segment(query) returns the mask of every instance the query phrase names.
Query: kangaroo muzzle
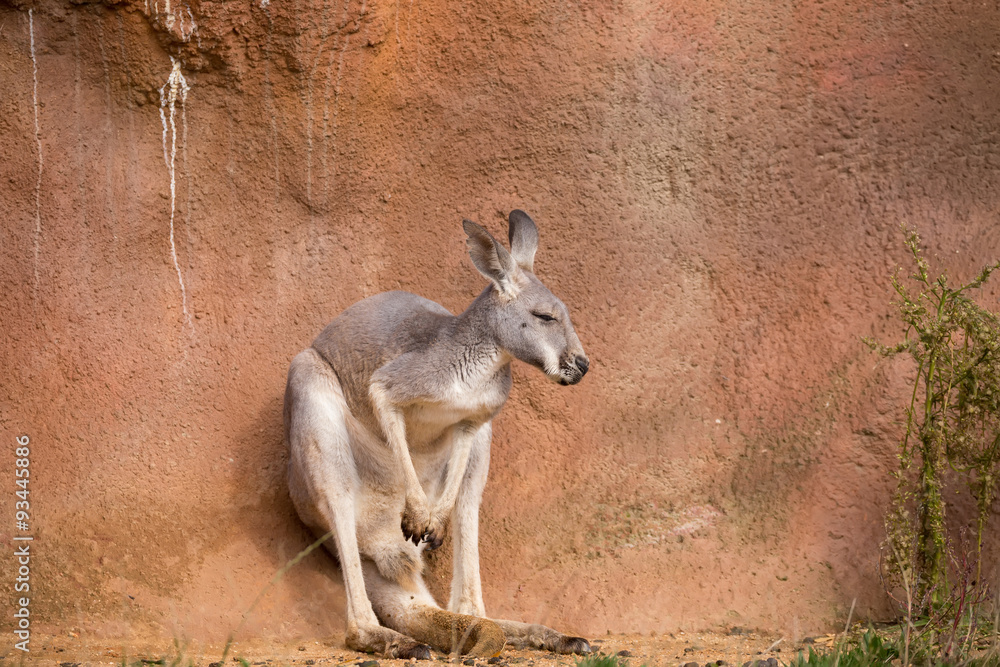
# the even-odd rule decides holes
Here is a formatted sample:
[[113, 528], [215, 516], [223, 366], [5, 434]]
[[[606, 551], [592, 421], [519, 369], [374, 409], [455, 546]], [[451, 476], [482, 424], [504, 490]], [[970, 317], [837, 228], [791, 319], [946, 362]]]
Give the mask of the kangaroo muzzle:
[[587, 357], [583, 355], [575, 355], [566, 363], [561, 364], [559, 383], [564, 386], [573, 385], [580, 382], [589, 369], [589, 361]]

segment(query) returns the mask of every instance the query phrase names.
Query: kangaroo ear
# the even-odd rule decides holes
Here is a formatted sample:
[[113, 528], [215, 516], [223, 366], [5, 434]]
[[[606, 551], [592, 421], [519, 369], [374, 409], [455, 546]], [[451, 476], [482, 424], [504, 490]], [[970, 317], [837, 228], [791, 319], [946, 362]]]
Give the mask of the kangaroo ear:
[[539, 238], [537, 228], [534, 222], [523, 210], [513, 210], [509, 216], [509, 238], [511, 249], [511, 253], [518, 266], [527, 271], [533, 272], [533, 259], [537, 249]]
[[471, 259], [479, 272], [494, 283], [502, 296], [509, 299], [515, 297], [520, 290], [518, 283], [518, 268], [509, 252], [490, 235], [483, 227], [469, 220], [463, 220], [463, 228], [468, 236], [467, 243]]

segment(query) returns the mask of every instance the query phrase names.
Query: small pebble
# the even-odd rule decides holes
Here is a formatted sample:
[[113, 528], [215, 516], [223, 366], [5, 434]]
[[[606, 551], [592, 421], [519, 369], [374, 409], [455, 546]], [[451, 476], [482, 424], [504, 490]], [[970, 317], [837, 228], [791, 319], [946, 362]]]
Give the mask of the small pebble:
[[312, 659], [309, 659], [304, 662], [305, 665], [314, 665], [316, 661]]
[[494, 657], [489, 658], [487, 662], [491, 665], [501, 664], [502, 662], [502, 658], [498, 656], [494, 656]]
[[629, 657], [633, 654], [628, 650], [622, 650], [617, 652], [617, 656], [622, 657]]
[[698, 663], [694, 662], [684, 663], [683, 667], [701, 667]]
[[299, 649], [297, 650], [301, 651], [305, 651], [307, 647], [301, 646], [297, 648]]
[[359, 667], [379, 667], [379, 662], [375, 660], [368, 660], [357, 663]]
[[470, 658], [463, 661], [463, 664], [469, 667], [471, 667], [475, 665], [475, 659], [471, 658]]
[[220, 662], [211, 662], [208, 667], [222, 667], [222, 663]]

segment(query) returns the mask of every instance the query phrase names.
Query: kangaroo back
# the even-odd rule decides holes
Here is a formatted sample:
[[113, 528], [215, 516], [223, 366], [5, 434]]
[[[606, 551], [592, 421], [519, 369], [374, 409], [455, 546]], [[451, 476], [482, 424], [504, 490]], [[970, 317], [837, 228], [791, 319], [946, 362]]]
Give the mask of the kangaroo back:
[[372, 374], [403, 354], [412, 353], [418, 354], [433, 347], [441, 334], [455, 318], [443, 306], [417, 295], [401, 291], [390, 291], [369, 297], [347, 308], [325, 328], [311, 345], [336, 372], [349, 406], [354, 416], [371, 428], [377, 428], [369, 398]]

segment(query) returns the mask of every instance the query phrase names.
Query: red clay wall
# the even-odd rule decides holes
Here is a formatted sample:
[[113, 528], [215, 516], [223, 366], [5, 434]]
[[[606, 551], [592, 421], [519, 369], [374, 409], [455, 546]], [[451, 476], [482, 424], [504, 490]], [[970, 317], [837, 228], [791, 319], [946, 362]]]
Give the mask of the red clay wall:
[[[496, 424], [493, 466], [482, 513], [484, 597], [493, 615], [543, 621], [583, 634], [740, 624], [807, 632], [827, 625], [857, 600], [861, 615], [888, 614], [875, 570], [906, 365], [878, 363], [858, 339], [872, 332], [895, 339], [886, 278], [902, 258], [900, 222], [921, 230], [937, 266], [963, 278], [1000, 252], [1000, 105], [997, 7], [963, 2], [471, 2], [351, 0], [191, 1], [85, 4], [45, 0], [0, 6], [0, 199], [2, 203], [0, 393], [4, 469], [13, 480], [13, 438], [30, 435], [34, 617], [39, 628], [221, 639], [280, 565], [310, 542], [285, 493], [280, 407], [287, 364], [341, 308], [387, 288], [411, 290], [460, 311], [484, 285], [466, 255], [460, 220], [469, 216], [502, 235], [510, 208], [526, 208], [540, 224], [537, 273], [568, 304], [593, 366], [582, 385], [566, 389], [517, 364], [513, 396]], [[293, 571], [252, 615], [245, 633], [268, 638], [342, 633], [344, 602], [336, 568], [319, 552]], [[172, 55], [191, 88], [184, 103], [161, 121], [160, 92], [171, 70]], [[0, 541], [12, 552], [14, 497], [0, 496]], [[439, 594], [448, 591], [448, 548], [435, 555], [431, 577]], [[170, 245], [171, 201], [177, 266]]]

